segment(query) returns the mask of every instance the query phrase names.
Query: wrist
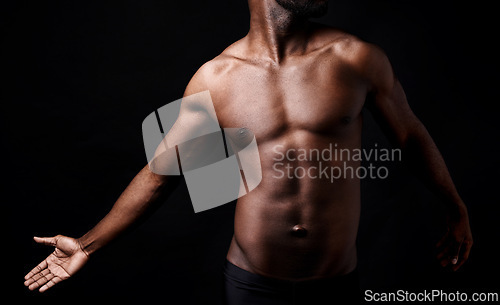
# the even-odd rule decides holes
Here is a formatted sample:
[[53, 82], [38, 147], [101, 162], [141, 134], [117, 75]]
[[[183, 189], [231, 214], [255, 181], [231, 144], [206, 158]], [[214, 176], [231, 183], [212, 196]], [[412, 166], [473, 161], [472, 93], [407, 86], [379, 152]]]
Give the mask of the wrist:
[[468, 214], [467, 209], [464, 203], [460, 200], [446, 205], [446, 214], [447, 220], [453, 222], [460, 221], [466, 219], [468, 219]]
[[79, 245], [81, 250], [89, 257], [96, 251], [95, 243], [87, 238], [85, 234], [84, 236], [81, 237], [76, 239]]

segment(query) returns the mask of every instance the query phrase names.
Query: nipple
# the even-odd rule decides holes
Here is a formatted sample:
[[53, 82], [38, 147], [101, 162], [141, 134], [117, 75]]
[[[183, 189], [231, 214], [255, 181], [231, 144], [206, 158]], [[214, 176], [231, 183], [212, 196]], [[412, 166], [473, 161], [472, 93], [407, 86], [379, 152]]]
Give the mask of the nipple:
[[227, 146], [230, 146], [237, 152], [241, 151], [244, 148], [253, 140], [254, 136], [252, 132], [248, 128], [244, 127], [240, 128], [224, 128], [225, 137], [228, 142]]
[[241, 128], [240, 128], [237, 133], [237, 137], [241, 139], [242, 139], [246, 138], [249, 133], [249, 130], [245, 127]]
[[303, 227], [300, 225], [295, 225], [292, 229], [292, 235], [296, 236], [297, 237], [305, 237], [307, 234], [307, 230]]

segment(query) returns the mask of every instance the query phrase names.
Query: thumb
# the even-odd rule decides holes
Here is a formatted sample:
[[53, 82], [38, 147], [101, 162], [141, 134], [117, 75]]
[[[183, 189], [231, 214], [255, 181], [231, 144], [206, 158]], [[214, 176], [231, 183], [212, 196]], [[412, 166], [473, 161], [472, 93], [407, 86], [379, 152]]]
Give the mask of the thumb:
[[458, 261], [459, 257], [459, 254], [461, 249], [462, 243], [461, 243], [457, 246], [459, 247], [455, 247], [455, 252], [453, 252], [453, 256], [451, 260], [451, 263], [454, 265], [456, 265]]
[[51, 246], [56, 246], [57, 241], [58, 237], [57, 236], [53, 237], [36, 237], [35, 235], [34, 240], [35, 242], [46, 245]]

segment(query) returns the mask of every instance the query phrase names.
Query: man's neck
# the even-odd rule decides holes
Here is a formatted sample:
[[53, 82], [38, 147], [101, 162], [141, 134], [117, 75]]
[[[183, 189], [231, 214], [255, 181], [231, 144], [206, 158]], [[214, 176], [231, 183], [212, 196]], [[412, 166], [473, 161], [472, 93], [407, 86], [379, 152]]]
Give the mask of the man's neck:
[[310, 27], [310, 22], [305, 18], [295, 16], [289, 11], [282, 7], [274, 0], [253, 0], [249, 1], [250, 13], [250, 29], [247, 36], [249, 43], [249, 48], [259, 57], [268, 59], [277, 64], [283, 61], [288, 55], [296, 53], [303, 53], [306, 49], [308, 37], [308, 31]]

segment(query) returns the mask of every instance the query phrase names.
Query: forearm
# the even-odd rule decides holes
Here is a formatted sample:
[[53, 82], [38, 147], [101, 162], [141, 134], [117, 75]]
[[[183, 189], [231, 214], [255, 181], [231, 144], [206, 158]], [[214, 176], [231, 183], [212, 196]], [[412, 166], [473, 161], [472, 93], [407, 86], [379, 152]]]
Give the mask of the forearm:
[[93, 228], [78, 240], [82, 248], [87, 254], [91, 254], [104, 246], [116, 238], [138, 220], [159, 197], [175, 187], [179, 180], [179, 177], [172, 177], [160, 176], [151, 172], [146, 165], [135, 177], [120, 196], [113, 206], [109, 213]]
[[456, 189], [444, 160], [436, 145], [427, 131], [422, 124], [418, 124], [417, 127], [412, 130], [401, 144], [406, 161], [414, 171], [422, 180], [441, 200], [449, 212], [464, 212], [465, 206]]

